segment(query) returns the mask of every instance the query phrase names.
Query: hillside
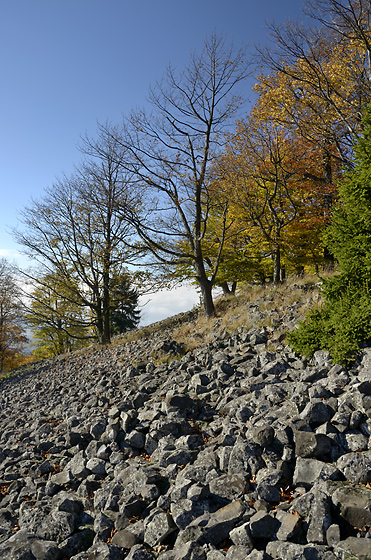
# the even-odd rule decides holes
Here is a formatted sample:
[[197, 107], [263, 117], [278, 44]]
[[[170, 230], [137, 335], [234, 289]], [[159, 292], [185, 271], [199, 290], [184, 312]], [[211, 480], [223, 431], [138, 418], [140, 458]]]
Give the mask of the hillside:
[[190, 312], [142, 329], [108, 347], [93, 347], [20, 369], [0, 384], [0, 559], [9, 560], [224, 560], [306, 560], [371, 559], [371, 454], [369, 439], [371, 431], [371, 349], [365, 348], [358, 362], [349, 371], [331, 362], [327, 353], [320, 350], [308, 363], [285, 346], [285, 335], [302, 317], [306, 307], [318, 299], [318, 285], [307, 283], [240, 296], [235, 303], [218, 302], [218, 317], [207, 323]]

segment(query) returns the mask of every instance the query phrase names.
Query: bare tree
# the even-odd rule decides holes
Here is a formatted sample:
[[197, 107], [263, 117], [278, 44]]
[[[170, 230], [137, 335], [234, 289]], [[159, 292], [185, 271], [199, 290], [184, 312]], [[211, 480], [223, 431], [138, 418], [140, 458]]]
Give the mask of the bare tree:
[[361, 76], [363, 79], [367, 79], [368, 85], [364, 82], [369, 93], [371, 78], [371, 6], [369, 0], [307, 0], [305, 12], [311, 17], [319, 22], [326, 28], [348, 43], [351, 41], [355, 41], [364, 46], [365, 52], [365, 58], [363, 59], [364, 69]]
[[235, 51], [233, 47], [227, 48], [222, 38], [213, 36], [206, 41], [203, 53], [191, 57], [189, 65], [180, 73], [170, 66], [163, 81], [157, 84], [150, 92], [149, 100], [153, 108], [153, 112], [135, 111], [124, 123], [122, 134], [113, 134], [131, 157], [123, 163], [126, 170], [135, 174], [136, 180], [146, 191], [146, 212], [138, 213], [138, 208], [126, 207], [128, 218], [135, 227], [144, 245], [152, 254], [156, 262], [169, 267], [187, 263], [193, 267], [195, 278], [200, 288], [206, 317], [214, 315], [212, 290], [223, 250], [225, 235], [227, 202], [221, 219], [224, 225], [219, 241], [218, 257], [211, 270], [206, 264], [203, 251], [203, 241], [207, 232], [209, 215], [214, 204], [220, 205], [220, 200], [215, 201], [209, 190], [210, 171], [214, 157], [221, 148], [223, 133], [242, 100], [231, 92], [248, 74], [243, 50]]
[[[125, 155], [123, 148], [112, 139], [99, 136], [96, 141], [85, 139], [83, 145], [90, 156], [77, 170], [73, 176], [64, 178], [47, 190], [44, 197], [24, 209], [21, 215], [24, 229], [15, 233], [15, 238], [24, 248], [24, 252], [39, 263], [45, 275], [57, 274], [60, 283], [66, 282], [66, 293], [71, 293], [71, 304], [77, 302], [90, 309], [100, 343], [109, 343], [111, 335], [111, 322], [110, 317], [112, 310], [111, 294], [113, 274], [120, 274], [122, 267], [128, 264], [133, 256], [132, 249], [128, 250], [126, 243], [132, 232], [124, 217], [123, 207], [138, 203], [137, 198], [133, 199], [129, 177], [120, 164]], [[34, 281], [40, 278], [40, 274], [29, 274]], [[104, 151], [104, 159], [97, 155]]]

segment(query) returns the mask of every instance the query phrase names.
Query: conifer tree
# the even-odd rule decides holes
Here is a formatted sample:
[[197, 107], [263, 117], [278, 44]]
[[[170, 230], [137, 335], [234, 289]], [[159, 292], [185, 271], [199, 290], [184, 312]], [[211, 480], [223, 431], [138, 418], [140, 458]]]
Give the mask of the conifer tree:
[[289, 336], [289, 342], [295, 350], [308, 356], [318, 349], [327, 349], [335, 361], [348, 364], [355, 358], [362, 345], [371, 339], [371, 106], [368, 106], [364, 114], [362, 135], [355, 146], [355, 158], [353, 170], [348, 172], [339, 186], [339, 202], [333, 214], [333, 219], [324, 236], [324, 240], [337, 261], [339, 273], [324, 282], [324, 302], [321, 307], [312, 311], [304, 322], [300, 324], [299, 329]]
[[120, 275], [119, 273], [114, 274], [110, 284], [111, 294], [111, 313], [110, 317], [111, 321], [111, 330], [112, 334], [122, 334], [138, 326], [140, 319], [140, 311], [138, 307], [139, 294], [137, 290], [132, 288], [132, 284], [129, 274], [122, 271]]

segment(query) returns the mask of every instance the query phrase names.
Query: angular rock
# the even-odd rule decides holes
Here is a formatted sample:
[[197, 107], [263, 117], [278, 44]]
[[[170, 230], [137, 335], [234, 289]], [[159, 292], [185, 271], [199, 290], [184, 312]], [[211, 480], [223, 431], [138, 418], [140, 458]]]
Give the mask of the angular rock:
[[234, 529], [229, 533], [229, 537], [233, 544], [237, 546], [242, 546], [249, 550], [248, 554], [253, 548], [253, 542], [251, 536], [249, 523], [247, 522]]
[[257, 427], [252, 430], [252, 435], [254, 442], [262, 447], [266, 447], [272, 444], [274, 439], [274, 430], [271, 426], [267, 425], [263, 425]]
[[296, 461], [295, 469], [293, 477], [293, 484], [297, 486], [302, 486], [309, 488], [316, 482], [320, 480], [337, 480], [340, 476], [340, 471], [331, 464], [325, 463], [316, 459], [309, 459], [298, 457]]
[[248, 485], [244, 473], [238, 473], [232, 474], [222, 475], [210, 481], [209, 486], [210, 493], [215, 495], [217, 497], [223, 498], [230, 501], [235, 500], [241, 498], [246, 491]]
[[345, 560], [351, 560], [355, 559], [360, 560], [369, 560], [371, 557], [371, 539], [349, 537], [346, 539], [341, 541], [335, 546], [335, 550], [339, 555], [339, 556]]
[[[245, 558], [249, 560], [335, 560], [363, 554], [370, 534], [371, 414], [370, 349], [364, 348], [362, 361], [355, 362], [349, 370], [331, 362], [327, 353], [321, 351], [308, 363], [283, 345], [285, 334], [301, 317], [300, 302], [279, 310], [272, 296], [268, 293], [243, 309], [249, 322], [270, 320], [270, 327], [249, 329], [243, 326], [231, 335], [216, 322], [215, 332], [179, 360], [154, 365], [155, 348], [178, 351], [169, 324], [145, 337], [107, 347], [96, 347], [26, 366], [0, 383], [0, 560], [71, 559], [77, 560], [152, 559], [158, 555], [165, 560], [215, 560]], [[355, 542], [346, 538], [348, 534], [360, 536]], [[300, 293], [311, 295], [309, 288]]]
[[30, 549], [32, 553], [36, 560], [57, 560], [60, 556], [60, 551], [57, 545], [54, 541], [40, 540], [35, 539], [31, 544], [31, 548]]
[[313, 543], [324, 544], [327, 542], [326, 537], [326, 533], [332, 522], [330, 499], [319, 489], [313, 489], [313, 500], [311, 507], [307, 532], [307, 541]]
[[148, 551], [146, 547], [142, 545], [138, 544], [139, 545], [134, 545], [131, 549], [128, 555], [126, 556], [126, 560], [154, 560], [155, 556], [152, 552]]
[[244, 471], [248, 477], [256, 474], [264, 465], [259, 448], [257, 446], [251, 445], [243, 441], [237, 441], [234, 445], [229, 458], [228, 469], [228, 474], [237, 474]]
[[338, 560], [337, 556], [332, 552], [331, 548], [323, 546], [316, 546], [309, 544], [305, 545], [276, 541], [267, 543], [266, 551], [273, 559], [286, 560]]
[[131, 549], [134, 545], [138, 544], [138, 537], [134, 534], [130, 532], [125, 529], [120, 529], [122, 530], [117, 531], [112, 538], [112, 544], [113, 544], [121, 548], [127, 549]]
[[206, 555], [204, 549], [195, 542], [187, 542], [176, 551], [174, 555], [174, 560], [206, 560]]
[[174, 532], [177, 528], [171, 516], [167, 513], [159, 508], [151, 511], [151, 512], [145, 521], [144, 537], [144, 541], [153, 548], [161, 544], [170, 534]]
[[246, 560], [247, 556], [248, 556], [252, 549], [249, 547], [247, 547], [239, 545], [234, 545], [230, 547], [229, 548], [225, 558], [228, 560]]
[[96, 458], [92, 458], [88, 460], [86, 464], [86, 468], [91, 472], [95, 474], [100, 476], [104, 476], [106, 473], [106, 463], [104, 460]]
[[331, 406], [321, 400], [314, 399], [309, 402], [301, 413], [300, 416], [312, 425], [314, 426], [318, 426], [325, 423], [330, 421], [333, 416], [334, 416], [335, 412]]
[[249, 522], [249, 526], [251, 535], [254, 539], [260, 539], [269, 540], [275, 537], [280, 525], [279, 521], [269, 514], [263, 511], [259, 511], [254, 515], [252, 516]]
[[187, 410], [191, 410], [195, 408], [195, 401], [187, 395], [172, 395], [165, 398], [165, 409], [167, 413], [173, 410], [180, 410], [182, 411]]
[[242, 518], [245, 508], [241, 501], [234, 501], [212, 514], [205, 514], [199, 518], [190, 523], [185, 530], [180, 533], [179, 538], [184, 542], [188, 542], [192, 541], [201, 544], [209, 543], [213, 545], [217, 545], [228, 537], [229, 533], [237, 522]]
[[329, 456], [332, 446], [332, 442], [330, 438], [323, 434], [317, 434], [310, 432], [297, 430], [295, 433], [295, 451], [297, 456], [305, 458], [319, 458], [324, 459]]
[[132, 447], [136, 448], [137, 449], [142, 449], [145, 445], [145, 438], [144, 434], [135, 430], [134, 429], [131, 433], [127, 434], [126, 438], [126, 442]]
[[337, 510], [337, 515], [352, 528], [356, 527], [360, 529], [371, 526], [371, 490], [363, 486], [352, 486], [347, 483], [338, 483], [334, 486], [334, 490], [331, 498], [333, 503]]
[[349, 482], [357, 484], [360, 483], [366, 483], [371, 482], [371, 450], [358, 453], [354, 452], [343, 455], [337, 461], [336, 465], [339, 470]]
[[210, 511], [210, 504], [204, 500], [199, 500], [194, 501], [189, 499], [183, 499], [171, 504], [170, 509], [173, 520], [179, 529], [186, 529], [186, 527], [190, 525], [192, 521], [204, 515], [205, 513]]
[[278, 511], [276, 515], [276, 519], [281, 523], [276, 534], [277, 539], [281, 541], [288, 541], [292, 539], [300, 532], [302, 523], [301, 518], [297, 514], [293, 513], [288, 513], [284, 511]]
[[[122, 560], [122, 550], [115, 546], [108, 543], [97, 542], [90, 547], [85, 553], [80, 553], [70, 558], [70, 560]], [[149, 560], [153, 560], [152, 556]]]
[[91, 528], [86, 528], [75, 533], [68, 538], [59, 545], [59, 551], [61, 554], [62, 558], [69, 558], [79, 553], [83, 552], [87, 550], [92, 546], [95, 534]]

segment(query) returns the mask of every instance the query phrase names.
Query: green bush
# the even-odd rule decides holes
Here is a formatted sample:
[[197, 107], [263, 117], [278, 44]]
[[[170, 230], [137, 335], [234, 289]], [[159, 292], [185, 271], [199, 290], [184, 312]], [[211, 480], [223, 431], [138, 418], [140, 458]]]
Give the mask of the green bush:
[[288, 335], [288, 342], [295, 351], [308, 357], [312, 355], [316, 350], [323, 349], [328, 350], [333, 360], [344, 365], [350, 365], [354, 360], [363, 344], [371, 339], [371, 298], [366, 286], [362, 291], [359, 289], [352, 294], [350, 291], [337, 300], [336, 304], [330, 300], [325, 302], [322, 307], [312, 310], [304, 321], [300, 323], [299, 328]]
[[310, 312], [305, 321], [300, 324], [298, 330], [289, 335], [288, 340], [294, 350], [307, 356], [319, 349], [327, 349], [334, 361], [348, 365], [353, 361], [363, 344], [370, 341], [371, 333], [371, 177], [371, 108], [368, 106], [363, 119], [363, 133], [355, 147], [355, 164], [353, 169], [345, 174], [344, 179], [339, 186], [339, 202], [333, 213], [332, 220], [323, 237], [326, 244], [338, 263], [339, 274], [326, 281], [324, 285], [324, 302], [322, 306]]

